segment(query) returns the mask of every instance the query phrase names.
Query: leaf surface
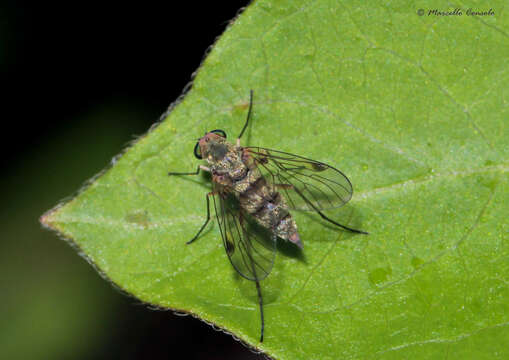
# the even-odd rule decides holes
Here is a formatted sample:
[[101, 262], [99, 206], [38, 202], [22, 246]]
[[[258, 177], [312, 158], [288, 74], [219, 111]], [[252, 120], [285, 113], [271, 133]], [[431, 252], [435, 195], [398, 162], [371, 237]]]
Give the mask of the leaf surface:
[[[225, 32], [201, 66], [190, 91], [161, 124], [139, 140], [76, 197], [44, 215], [41, 221], [70, 239], [116, 285], [147, 303], [189, 312], [224, 329], [276, 359], [332, 359], [509, 358], [509, 246], [507, 241], [509, 205], [507, 126], [509, 115], [509, 23], [502, 1], [491, 2], [495, 16], [467, 17], [465, 4], [462, 16], [427, 16], [430, 4], [423, 2], [424, 16], [417, 16], [417, 6], [404, 2], [381, 4], [357, 2], [291, 1], [254, 1]], [[304, 248], [301, 254], [289, 244], [280, 244], [272, 274], [262, 282], [266, 315], [265, 342], [258, 343], [260, 322], [254, 284], [237, 276], [223, 249], [217, 224], [211, 225], [193, 245], [185, 246], [206, 219], [205, 196], [211, 187], [208, 177], [167, 177], [167, 171], [193, 171], [199, 163], [192, 154], [196, 138], [213, 129], [224, 129], [233, 140], [243, 127], [251, 88], [255, 93], [253, 120], [243, 139], [243, 144], [279, 149], [328, 163], [342, 170], [354, 184], [354, 196], [348, 205], [326, 214], [349, 226], [369, 231], [370, 236], [354, 235], [327, 226], [316, 216], [295, 212]]]

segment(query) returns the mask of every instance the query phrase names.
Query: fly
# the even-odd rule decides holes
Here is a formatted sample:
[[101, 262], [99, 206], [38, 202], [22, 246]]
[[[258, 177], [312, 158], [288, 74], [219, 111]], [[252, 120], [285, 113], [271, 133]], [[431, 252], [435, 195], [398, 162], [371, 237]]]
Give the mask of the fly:
[[226, 253], [234, 269], [243, 277], [255, 282], [257, 290], [261, 321], [260, 343], [263, 341], [264, 331], [263, 301], [260, 283], [271, 271], [276, 253], [276, 242], [277, 238], [289, 241], [302, 249], [302, 242], [295, 222], [291, 214], [292, 210], [314, 211], [327, 221], [343, 229], [356, 233], [365, 234], [368, 233], [345, 226], [327, 217], [322, 210], [340, 207], [350, 200], [353, 192], [351, 183], [342, 172], [327, 164], [285, 152], [259, 147], [240, 147], [240, 140], [249, 123], [252, 114], [253, 94], [251, 89], [249, 108], [245, 123], [234, 145], [227, 141], [227, 134], [221, 129], [212, 130], [199, 139], [194, 148], [195, 158], [207, 160], [208, 166], [199, 165], [195, 172], [169, 172], [168, 175], [198, 175], [201, 170], [211, 173], [213, 190], [206, 195], [207, 213], [206, 220], [197, 233], [187, 244], [191, 243], [197, 239], [210, 220], [210, 198], [212, 197], [216, 215]]

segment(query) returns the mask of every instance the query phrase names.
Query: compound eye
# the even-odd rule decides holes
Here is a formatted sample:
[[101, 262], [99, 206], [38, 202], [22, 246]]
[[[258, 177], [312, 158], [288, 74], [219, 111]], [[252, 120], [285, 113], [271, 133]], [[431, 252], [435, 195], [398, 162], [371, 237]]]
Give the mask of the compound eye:
[[226, 132], [220, 129], [218, 129], [210, 131], [211, 133], [215, 133], [220, 135], [221, 136], [226, 139], [227, 137]]
[[201, 151], [199, 146], [199, 142], [197, 142], [194, 148], [194, 154], [196, 158], [201, 160], [202, 158]]

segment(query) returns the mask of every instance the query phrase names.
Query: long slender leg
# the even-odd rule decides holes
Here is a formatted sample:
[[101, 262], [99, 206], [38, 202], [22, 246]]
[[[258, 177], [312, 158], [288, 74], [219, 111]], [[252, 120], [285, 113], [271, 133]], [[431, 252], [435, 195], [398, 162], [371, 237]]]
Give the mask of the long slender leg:
[[370, 234], [364, 231], [351, 228], [338, 223], [335, 221], [329, 218], [324, 214], [310, 201], [306, 198], [303, 193], [296, 188], [296, 187], [292, 186], [293, 190], [303, 199], [305, 200], [307, 204], [311, 206], [324, 220], [328, 221], [337, 226], [354, 233], [358, 233], [368, 235]]
[[261, 318], [261, 331], [260, 342], [263, 342], [264, 332], [264, 318], [263, 305], [263, 301], [262, 297], [261, 288], [258, 280], [255, 280], [258, 294], [259, 305]]
[[[210, 220], [210, 205], [209, 196], [214, 194], [214, 192], [210, 192], [206, 195], [207, 209], [207, 217], [205, 222], [201, 227], [197, 234], [190, 240], [185, 244], [190, 244], [197, 239]], [[175, 175], [198, 175], [200, 171], [200, 170], [209, 171], [210, 173], [210, 169], [200, 164], [195, 172], [168, 172], [168, 176]]]
[[206, 195], [207, 211], [207, 217], [205, 222], [201, 227], [197, 234], [190, 240], [187, 242], [186, 243], [186, 244], [190, 244], [196, 240], [204, 229], [210, 220], [210, 204], [209, 197], [212, 195], [214, 195], [214, 192], [210, 192]]
[[237, 139], [237, 145], [239, 145], [240, 139], [242, 136], [248, 125], [249, 121], [251, 117], [252, 112], [253, 94], [253, 90], [250, 90], [250, 100], [248, 113], [246, 119], [246, 121]]
[[[256, 273], [257, 273], [254, 260], [251, 253], [251, 242], [248, 240], [245, 245], [246, 246], [247, 254], [252, 272], [254, 276], [254, 280], [256, 284], [261, 320], [261, 329], [260, 342], [263, 342], [264, 332], [264, 322], [263, 301], [262, 294], [260, 284]], [[249, 233], [247, 233], [244, 227], [243, 222], [244, 220], [242, 216], [239, 216], [239, 222], [247, 240], [249, 237]]]

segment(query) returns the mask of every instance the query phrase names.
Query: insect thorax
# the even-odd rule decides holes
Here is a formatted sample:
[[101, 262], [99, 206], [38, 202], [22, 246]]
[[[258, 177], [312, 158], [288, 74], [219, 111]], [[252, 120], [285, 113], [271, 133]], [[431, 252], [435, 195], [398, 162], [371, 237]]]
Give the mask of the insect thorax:
[[225, 186], [232, 186], [237, 182], [245, 178], [248, 171], [246, 164], [242, 160], [242, 150], [231, 144], [226, 142], [218, 142], [210, 144], [207, 150], [208, 155], [207, 160], [210, 166], [215, 181]]

